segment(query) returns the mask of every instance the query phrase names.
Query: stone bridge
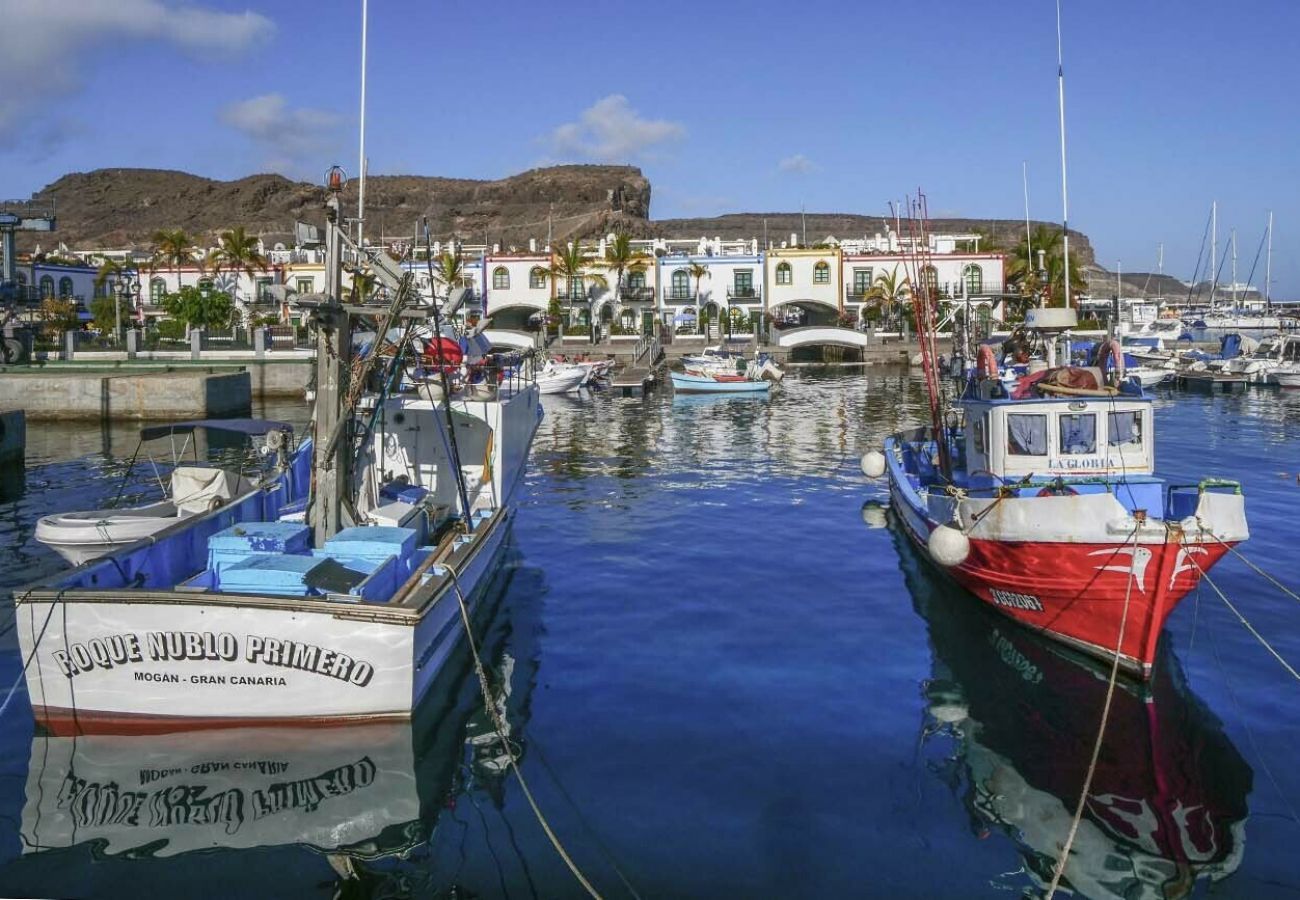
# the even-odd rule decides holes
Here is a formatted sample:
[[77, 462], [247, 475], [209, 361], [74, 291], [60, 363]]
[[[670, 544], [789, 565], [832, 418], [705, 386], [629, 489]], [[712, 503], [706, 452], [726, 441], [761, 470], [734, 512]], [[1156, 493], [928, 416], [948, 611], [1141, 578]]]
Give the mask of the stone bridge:
[[775, 333], [777, 347], [785, 349], [829, 345], [845, 347], [860, 350], [866, 348], [870, 342], [867, 334], [851, 328], [824, 325], [802, 327], [780, 330]]

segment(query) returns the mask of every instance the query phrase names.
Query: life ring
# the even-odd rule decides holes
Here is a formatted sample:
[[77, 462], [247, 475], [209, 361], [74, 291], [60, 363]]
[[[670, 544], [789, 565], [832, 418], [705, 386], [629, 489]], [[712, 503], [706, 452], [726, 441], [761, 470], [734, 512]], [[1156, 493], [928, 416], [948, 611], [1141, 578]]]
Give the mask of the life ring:
[[977, 356], [977, 375], [981, 378], [999, 378], [999, 368], [995, 353], [992, 347], [986, 344], [980, 346]]
[[[1110, 337], [1099, 346], [1097, 358], [1098, 365], [1107, 374], [1114, 373], [1117, 380], [1123, 381], [1125, 370], [1124, 355], [1119, 340]], [[1108, 358], [1110, 365], [1105, 365]]]

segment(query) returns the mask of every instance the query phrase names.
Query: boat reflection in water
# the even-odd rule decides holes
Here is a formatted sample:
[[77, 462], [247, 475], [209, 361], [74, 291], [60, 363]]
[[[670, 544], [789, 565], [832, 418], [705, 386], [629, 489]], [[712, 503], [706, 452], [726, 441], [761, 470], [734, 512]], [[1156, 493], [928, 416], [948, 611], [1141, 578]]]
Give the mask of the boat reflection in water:
[[[895, 541], [917, 611], [927, 620], [934, 657], [932, 677], [923, 684], [926, 712], [922, 738], [932, 770], [960, 794], [978, 834], [998, 829], [1017, 843], [1027, 874], [1040, 890], [1049, 884], [1084, 784], [1107, 688], [1109, 670], [980, 608], [917, 556], [908, 539], [895, 530]], [[1116, 687], [1105, 738], [1062, 884], [1088, 898], [1176, 898], [1190, 895], [1198, 878], [1218, 881], [1233, 873], [1241, 863], [1252, 771], [1212, 715], [1190, 692], [1180, 666], [1165, 642], [1149, 685], [1123, 680]]]
[[[479, 686], [462, 643], [461, 657], [408, 722], [316, 728], [249, 728], [141, 736], [33, 736], [20, 834], [23, 857], [0, 867], [0, 881], [58, 889], [66, 883], [78, 886], [64, 894], [115, 894], [111, 883], [139, 877], [178, 877], [193, 894], [228, 894], [231, 888], [262, 893], [278, 882], [293, 894], [321, 881], [320, 865], [303, 870], [303, 851], [324, 856], [337, 878], [335, 896], [371, 895], [409, 877], [407, 858], [427, 855], [439, 818], [453, 810], [459, 797], [476, 794], [499, 805], [509, 764], [505, 749], [484, 709]], [[505, 564], [480, 611], [489, 618], [476, 624], [496, 704], [505, 720], [512, 751], [522, 759], [525, 747], [520, 735], [536, 670], [536, 615], [500, 602], [519, 556], [508, 546]], [[455, 873], [421, 872], [421, 876], [454, 884]], [[536, 604], [526, 596], [518, 606]]]

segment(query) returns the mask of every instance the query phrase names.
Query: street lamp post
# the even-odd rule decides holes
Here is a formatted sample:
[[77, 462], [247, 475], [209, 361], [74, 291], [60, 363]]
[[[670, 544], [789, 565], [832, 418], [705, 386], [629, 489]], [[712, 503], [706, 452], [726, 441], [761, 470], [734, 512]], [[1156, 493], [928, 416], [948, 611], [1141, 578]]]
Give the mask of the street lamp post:
[[118, 278], [115, 294], [115, 343], [120, 343], [122, 339], [121, 320], [121, 304], [124, 298], [133, 298], [135, 285], [134, 280], [130, 274], [124, 273]]

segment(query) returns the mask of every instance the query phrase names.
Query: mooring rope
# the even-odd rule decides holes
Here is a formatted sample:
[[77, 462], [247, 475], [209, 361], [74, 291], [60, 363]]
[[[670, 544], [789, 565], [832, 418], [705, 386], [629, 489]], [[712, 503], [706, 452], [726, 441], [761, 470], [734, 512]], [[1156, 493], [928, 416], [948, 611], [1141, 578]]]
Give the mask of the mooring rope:
[[1202, 524], [1198, 518], [1197, 520], [1202, 532], [1222, 544], [1250, 568], [1285, 594], [1293, 599], [1300, 601], [1300, 594], [1291, 589], [1256, 564], [1239, 551], [1234, 545], [1220, 538]]
[[1278, 653], [1276, 649], [1262, 636], [1213, 581], [1192, 555], [1187, 557], [1196, 568], [1204, 580], [1244, 626], [1260, 643], [1288, 672], [1295, 680], [1300, 681], [1300, 673]]
[[535, 817], [558, 854], [573, 875], [593, 900], [603, 900], [602, 896], [587, 878], [570, 856], [553, 830], [534, 797], [518, 765], [517, 758], [506, 732], [505, 724], [492, 698], [491, 691], [477, 646], [467, 604], [454, 569], [448, 564], [447, 569], [458, 600], [461, 616], [486, 709], [506, 753], [510, 766]]
[[[26, 672], [35, 658], [41, 641], [44, 636], [53, 613], [56, 606], [62, 602], [62, 591], [54, 602], [50, 603], [50, 607], [39, 634], [33, 644], [32, 650], [14, 682], [9, 689], [4, 701], [0, 705], [0, 719], [4, 715], [19, 685], [25, 677]], [[15, 623], [17, 613], [15, 608]]]
[[[1109, 717], [1113, 697], [1118, 677], [1134, 575], [1130, 566], [1115, 653], [1098, 730], [1085, 779], [1064, 845], [1054, 870], [1053, 875], [1045, 900], [1052, 900], [1063, 876], [1082, 816], [1096, 768]], [[1139, 525], [1135, 526], [1124, 545], [1135, 544]]]

